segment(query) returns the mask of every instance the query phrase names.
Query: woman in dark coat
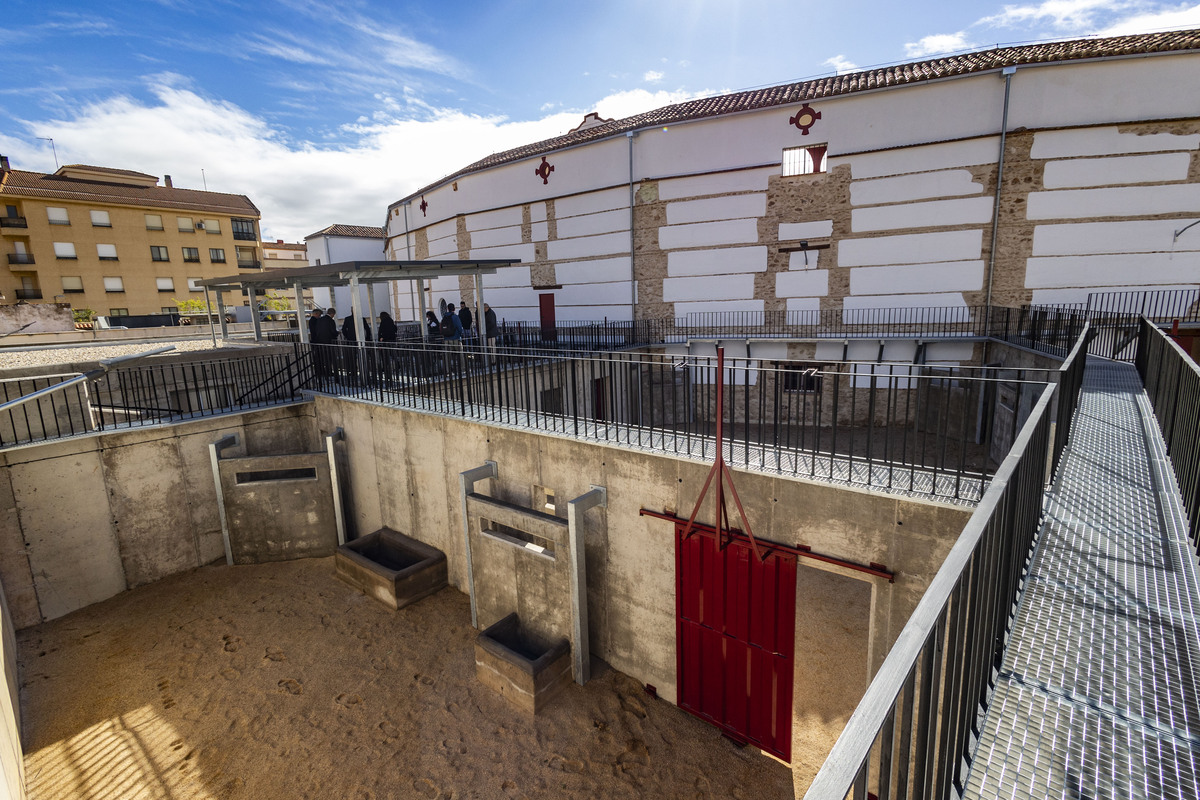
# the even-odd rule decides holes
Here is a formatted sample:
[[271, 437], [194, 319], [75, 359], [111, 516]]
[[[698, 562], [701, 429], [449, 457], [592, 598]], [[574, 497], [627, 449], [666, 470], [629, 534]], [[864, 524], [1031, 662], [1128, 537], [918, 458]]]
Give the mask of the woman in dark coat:
[[441, 338], [441, 329], [440, 322], [434, 311], [430, 310], [426, 312], [426, 321], [427, 335], [430, 341], [439, 341]]
[[397, 338], [397, 327], [392, 317], [386, 312], [380, 312], [378, 326], [378, 342], [395, 342]]

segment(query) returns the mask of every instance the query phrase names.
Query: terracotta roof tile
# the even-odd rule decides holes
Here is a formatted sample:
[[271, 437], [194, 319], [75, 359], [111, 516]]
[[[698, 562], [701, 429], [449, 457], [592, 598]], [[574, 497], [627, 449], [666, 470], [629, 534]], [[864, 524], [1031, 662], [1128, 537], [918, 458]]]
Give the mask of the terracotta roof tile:
[[704, 98], [667, 106], [630, 117], [605, 123], [491, 155], [407, 196], [393, 205], [415, 198], [447, 182], [473, 172], [628, 132], [686, 121], [850, 94], [867, 90], [1000, 69], [1004, 67], [1149, 53], [1200, 50], [1200, 29], [1105, 38], [1076, 39], [997, 48], [865, 70], [834, 76]]
[[[11, 169], [0, 178], [0, 195], [48, 198], [111, 205], [128, 205], [201, 211], [242, 216], [259, 217], [259, 211], [247, 196], [187, 189], [135, 185], [76, 179], [55, 175]], [[141, 175], [130, 171], [129, 175]]]
[[356, 225], [334, 224], [305, 237], [306, 239], [318, 236], [336, 236], [385, 239], [385, 228], [379, 227]]

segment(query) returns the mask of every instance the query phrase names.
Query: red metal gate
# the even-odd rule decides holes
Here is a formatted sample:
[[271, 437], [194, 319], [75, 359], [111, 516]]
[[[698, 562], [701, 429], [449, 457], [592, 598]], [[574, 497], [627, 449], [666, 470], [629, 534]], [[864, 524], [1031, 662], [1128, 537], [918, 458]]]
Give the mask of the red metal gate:
[[759, 540], [757, 544], [770, 554], [760, 562], [748, 538], [726, 531], [723, 538], [727, 546], [722, 550], [714, 528], [693, 523], [691, 536], [685, 537], [687, 522], [676, 523], [677, 592], [677, 652], [680, 707], [721, 728], [729, 737], [754, 745], [785, 760], [790, 760], [794, 655], [796, 556]]

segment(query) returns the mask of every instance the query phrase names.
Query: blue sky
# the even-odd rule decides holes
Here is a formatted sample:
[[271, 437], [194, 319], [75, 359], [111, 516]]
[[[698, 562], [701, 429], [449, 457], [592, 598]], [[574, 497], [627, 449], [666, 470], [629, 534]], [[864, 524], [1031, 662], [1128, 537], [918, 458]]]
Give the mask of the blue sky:
[[439, 3], [299, 0], [128, 0], [114, 3], [5, 0], [5, 80], [0, 82], [0, 149], [18, 168], [53, 172], [52, 137], [59, 163], [87, 163], [172, 175], [176, 185], [248, 194], [262, 210], [264, 235], [294, 241], [333, 222], [381, 225], [388, 203], [491, 152], [553, 136], [575, 126], [589, 110], [616, 118], [702, 95], [775, 84], [951, 52], [1046, 39], [1142, 32], [1200, 25], [1200, 3], [1138, 0], [1048, 0], [1009, 4], [982, 0], [818, 3], [801, 0], [664, 0], [597, 2], [514, 0]]

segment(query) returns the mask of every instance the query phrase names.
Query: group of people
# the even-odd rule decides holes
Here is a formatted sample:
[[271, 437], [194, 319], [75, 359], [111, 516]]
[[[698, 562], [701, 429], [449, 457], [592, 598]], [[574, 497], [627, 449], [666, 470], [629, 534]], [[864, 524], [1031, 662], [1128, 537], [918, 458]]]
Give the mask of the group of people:
[[[460, 344], [478, 336], [478, 323], [465, 300], [456, 308], [454, 303], [447, 304], [446, 311], [440, 321], [433, 310], [426, 312], [426, 327], [429, 338], [434, 341], [439, 340]], [[494, 347], [499, 334], [496, 314], [487, 303], [483, 303], [483, 321], [484, 337], [489, 348]]]
[[[322, 313], [321, 308], [313, 308], [308, 324], [310, 341], [314, 344], [334, 344], [341, 340], [348, 343], [356, 342], [357, 335], [353, 316], [349, 315], [344, 318], [339, 328], [336, 317], [336, 311], [332, 307]], [[385, 343], [397, 341], [397, 325], [388, 312], [380, 312], [378, 322], [378, 340]], [[369, 320], [363, 318], [364, 341], [372, 341], [372, 330]]]

